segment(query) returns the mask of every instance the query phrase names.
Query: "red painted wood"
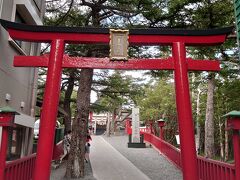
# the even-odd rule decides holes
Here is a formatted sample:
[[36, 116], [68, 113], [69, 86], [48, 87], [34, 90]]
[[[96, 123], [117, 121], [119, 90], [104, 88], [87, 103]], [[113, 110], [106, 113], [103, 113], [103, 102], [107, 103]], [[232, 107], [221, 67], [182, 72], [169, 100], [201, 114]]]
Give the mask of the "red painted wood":
[[216, 180], [225, 180], [234, 179], [234, 175], [233, 173], [235, 170], [234, 165], [210, 159], [205, 158], [200, 156], [198, 156], [198, 166], [200, 166], [200, 170], [199, 175], [200, 173], [200, 179], [205, 180], [213, 179]]
[[239, 134], [239, 130], [233, 130], [233, 137], [234, 153], [235, 169], [236, 169], [235, 174], [236, 172], [235, 176], [236, 174], [236, 180], [239, 180], [240, 178], [240, 171], [238, 171], [240, 168], [240, 141]]
[[8, 128], [9, 127], [6, 126], [2, 127], [2, 134], [0, 154], [0, 180], [5, 180], [4, 175], [6, 163], [7, 148], [8, 146]]
[[234, 117], [232, 118], [227, 120], [227, 124], [228, 128], [236, 130], [240, 130], [240, 118], [236, 117], [238, 118]]
[[50, 42], [56, 39], [61, 39], [65, 41], [67, 43], [82, 43], [86, 44], [93, 43], [105, 43], [105, 44], [109, 43], [110, 39], [110, 35], [104, 34], [90, 34], [70, 33], [56, 33], [36, 32], [28, 32], [11, 29], [8, 30], [8, 31], [11, 37], [14, 39], [26, 41], [41, 42]]
[[53, 152], [54, 141], [56, 121], [57, 113], [57, 109], [59, 101], [60, 88], [62, 69], [62, 59], [64, 51], [64, 46], [65, 44], [63, 40], [54, 40], [51, 45], [51, 49], [50, 53], [46, 84], [43, 101], [41, 121], [40, 124], [40, 132], [38, 141], [37, 154], [35, 168], [34, 176], [34, 180], [48, 180], [50, 176], [50, 172], [52, 156]]
[[214, 164], [212, 164], [212, 175], [213, 179], [214, 179], [218, 178], [216, 176], [216, 165]]
[[[110, 61], [109, 58], [99, 58], [77, 57], [72, 57], [64, 56], [63, 61], [63, 68], [81, 68], [102, 69], [113, 69], [134, 70], [142, 70], [146, 69], [153, 70], [160, 69], [173, 70], [173, 63], [172, 58], [166, 59], [130, 59], [127, 61]], [[48, 65], [48, 57], [46, 56], [15, 56], [14, 59], [14, 66], [21, 67], [47, 67]]]
[[23, 158], [8, 162], [7, 162], [5, 170], [5, 179], [3, 180], [16, 180], [14, 179], [21, 180], [31, 180], [32, 178], [32, 172], [34, 167], [33, 162], [34, 162], [36, 158], [36, 154], [33, 154], [26, 157], [23, 157]]
[[12, 116], [15, 116], [11, 113], [2, 113], [0, 116], [0, 127], [1, 127], [5, 126], [10, 127], [14, 126], [14, 117]]
[[[109, 58], [100, 58], [78, 57], [71, 57], [64, 55], [62, 67], [65, 68], [81, 68], [104, 69], [111, 69], [134, 70], [174, 70], [172, 58], [164, 59], [130, 59], [127, 61], [110, 61]], [[14, 56], [14, 67], [48, 67], [48, 55], [42, 56]], [[193, 71], [220, 71], [220, 65], [219, 61], [215, 60], [194, 60], [188, 57], [187, 62], [188, 70]]]
[[63, 141], [61, 141], [57, 143], [54, 147], [53, 151], [53, 155], [52, 160], [59, 160], [62, 155], [64, 154], [63, 145]]
[[[71, 33], [67, 33], [45, 32], [27, 32], [18, 30], [10, 29], [8, 31], [10, 35], [13, 39], [19, 40], [39, 42], [50, 42], [53, 40], [58, 39], [62, 39], [67, 43], [80, 43], [89, 44], [89, 43], [93, 44], [100, 43], [109, 44], [110, 38], [109, 34], [91, 34]], [[187, 45], [193, 45], [191, 46], [198, 45], [210, 45], [221, 44], [225, 41], [226, 35], [222, 35], [200, 36], [182, 36], [160, 35], [131, 35], [130, 33], [129, 38], [129, 44], [132, 45], [170, 45], [174, 42], [183, 42]]]
[[217, 60], [194, 60], [190, 58], [185, 59], [187, 60], [187, 64], [189, 72], [190, 71], [220, 71], [220, 62]]
[[159, 36], [153, 35], [129, 35], [129, 42], [135, 44], [146, 45], [160, 45], [158, 44], [165, 45], [172, 45], [173, 42], [182, 42], [189, 46], [190, 44], [191, 46], [198, 45], [209, 45], [220, 44], [224, 42], [226, 37], [226, 35], [222, 35], [204, 36], [179, 36], [161, 35], [157, 35]]
[[152, 144], [153, 145], [163, 154], [177, 167], [181, 169], [181, 158], [180, 151], [172, 145], [166, 142], [160, 138], [150, 133], [143, 133], [144, 135], [144, 140]]
[[194, 126], [192, 116], [192, 110], [190, 96], [189, 91], [188, 72], [187, 68], [186, 55], [185, 44], [178, 42], [173, 43], [172, 51], [175, 64], [174, 78], [175, 80], [176, 102], [178, 119], [181, 150], [182, 167], [183, 173], [183, 180], [199, 180], [197, 168], [197, 163], [196, 150], [194, 136]]

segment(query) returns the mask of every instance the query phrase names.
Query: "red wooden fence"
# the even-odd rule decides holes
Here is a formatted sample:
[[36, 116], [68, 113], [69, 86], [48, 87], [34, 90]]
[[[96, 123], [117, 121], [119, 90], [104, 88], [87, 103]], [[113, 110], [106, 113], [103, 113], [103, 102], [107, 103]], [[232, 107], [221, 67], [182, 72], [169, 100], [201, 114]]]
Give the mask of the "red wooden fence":
[[33, 175], [34, 167], [36, 156], [36, 154], [32, 154], [32, 155], [25, 157], [23, 157], [23, 158], [8, 162], [6, 165], [5, 174], [5, 180], [31, 180]]
[[201, 180], [235, 180], [235, 169], [234, 165], [210, 159], [207, 159], [203, 157], [199, 156], [198, 156], [197, 160], [198, 166], [198, 170], [199, 176]]
[[[200, 180], [236, 180], [235, 175], [235, 166], [232, 164], [230, 164], [198, 156], [197, 161]], [[32, 154], [32, 155], [16, 160], [7, 163], [5, 171], [5, 180], [31, 180], [32, 178], [34, 167], [36, 156], [36, 154]], [[181, 169], [181, 159], [180, 152], [177, 148], [156, 136], [152, 134], [148, 133], [148, 129], [141, 129], [141, 134], [144, 134], [144, 140], [150, 143], [179, 168]], [[126, 132], [131, 133], [131, 128], [128, 128]], [[54, 147], [57, 148], [57, 153], [60, 148]], [[60, 147], [61, 142], [58, 146]]]
[[[32, 180], [33, 176], [34, 169], [35, 165], [36, 154], [33, 154], [13, 161], [11, 161], [6, 164], [5, 175], [5, 179], [3, 180]], [[58, 160], [61, 155], [62, 153], [63, 155], [63, 148], [62, 141], [59, 142], [59, 143], [54, 146], [53, 155], [52, 159], [54, 160]]]
[[[197, 157], [198, 171], [200, 179], [201, 180], [236, 180], [235, 175], [235, 168], [234, 164], [230, 164], [219, 161], [214, 160], [205, 158], [200, 156]], [[156, 149], [160, 151], [163, 155], [180, 169], [181, 169], [181, 159], [180, 150], [163, 140], [156, 136], [152, 134], [148, 133], [150, 131], [139, 129], [141, 130], [141, 134], [144, 134], [144, 140], [149, 143], [153, 145]], [[127, 132], [131, 134], [131, 128], [128, 128]]]
[[177, 148], [161, 139], [158, 137], [152, 134], [143, 132], [144, 136], [144, 140], [148, 142], [154, 146], [165, 156], [173, 163], [179, 168], [181, 168], [181, 163], [180, 150], [177, 149]]

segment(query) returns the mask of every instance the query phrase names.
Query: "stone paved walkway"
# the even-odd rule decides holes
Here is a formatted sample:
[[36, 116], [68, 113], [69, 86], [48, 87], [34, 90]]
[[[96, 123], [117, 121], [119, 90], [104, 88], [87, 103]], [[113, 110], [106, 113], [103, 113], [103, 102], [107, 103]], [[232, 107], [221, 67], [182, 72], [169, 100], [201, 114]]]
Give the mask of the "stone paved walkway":
[[98, 180], [151, 180], [142, 172], [126, 158], [113, 147], [106, 141], [104, 139], [102, 136], [94, 136], [91, 145], [90, 159], [91, 161], [93, 172], [94, 177]]
[[[80, 180], [182, 180], [182, 172], [178, 169], [162, 156], [154, 149], [150, 147], [138, 149], [139, 148], [127, 148], [128, 136], [113, 136], [109, 137], [103, 136], [92, 136], [93, 141], [91, 143], [90, 158], [91, 164], [89, 163], [86, 164], [86, 176]], [[63, 163], [58, 169], [52, 170], [51, 175], [51, 180], [64, 180], [65, 168]]]

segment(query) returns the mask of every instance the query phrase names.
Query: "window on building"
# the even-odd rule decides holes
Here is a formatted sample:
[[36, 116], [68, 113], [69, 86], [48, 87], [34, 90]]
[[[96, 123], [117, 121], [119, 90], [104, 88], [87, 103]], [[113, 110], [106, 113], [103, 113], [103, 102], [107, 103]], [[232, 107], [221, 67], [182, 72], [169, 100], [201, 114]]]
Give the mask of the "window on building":
[[[26, 24], [26, 23], [19, 13], [20, 12], [16, 11], [15, 18], [15, 22], [20, 23]], [[22, 41], [15, 40], [16, 43], [21, 47], [22, 47]]]

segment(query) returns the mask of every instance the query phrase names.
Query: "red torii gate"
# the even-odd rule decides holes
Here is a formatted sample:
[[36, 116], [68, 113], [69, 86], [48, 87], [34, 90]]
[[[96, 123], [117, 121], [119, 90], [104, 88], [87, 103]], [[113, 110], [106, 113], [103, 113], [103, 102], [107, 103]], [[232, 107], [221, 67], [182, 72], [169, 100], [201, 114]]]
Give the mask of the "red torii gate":
[[110, 40], [109, 35], [109, 29], [103, 28], [60, 27], [38, 26], [33, 26], [14, 23], [7, 21], [1, 20], [1, 24], [9, 33], [13, 39], [37, 42], [47, 42], [51, 43], [50, 56], [15, 56], [14, 61], [14, 66], [23, 67], [48, 67], [47, 77], [42, 110], [42, 115], [40, 127], [40, 133], [38, 145], [34, 176], [34, 180], [48, 180], [50, 175], [50, 166], [52, 157], [57, 109], [59, 98], [61, 77], [62, 73], [62, 68], [85, 68], [108, 69], [122, 69], [126, 70], [133, 69], [159, 70], [163, 69], [168, 70], [174, 70], [177, 111], [178, 115], [181, 147], [181, 155], [183, 171], [183, 176], [184, 180], [198, 180], [198, 176], [194, 135], [194, 123], [193, 125], [191, 102], [189, 92], [188, 71], [220, 71], [219, 61], [201, 60], [194, 60], [186, 57], [186, 46], [212, 45], [221, 44], [225, 41], [226, 35], [232, 31], [232, 28], [226, 28], [211, 30], [186, 30], [157, 28], [153, 29], [129, 29], [129, 41], [130, 45], [168, 45], [172, 46], [172, 57], [165, 59], [132, 59], [123, 62], [115, 61], [111, 61], [107, 58], [68, 57], [63, 55], [65, 43], [86, 43], [90, 44], [101, 43], [108, 44]]

